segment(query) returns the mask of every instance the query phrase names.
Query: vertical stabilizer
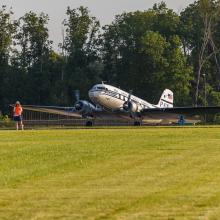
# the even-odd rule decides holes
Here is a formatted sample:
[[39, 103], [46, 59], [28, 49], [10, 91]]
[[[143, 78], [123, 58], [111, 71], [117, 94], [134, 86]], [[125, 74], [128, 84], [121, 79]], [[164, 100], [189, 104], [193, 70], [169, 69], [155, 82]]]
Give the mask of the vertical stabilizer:
[[165, 89], [161, 97], [157, 106], [160, 108], [172, 108], [173, 106], [173, 99], [174, 101], [173, 92], [171, 90], [167, 89]]

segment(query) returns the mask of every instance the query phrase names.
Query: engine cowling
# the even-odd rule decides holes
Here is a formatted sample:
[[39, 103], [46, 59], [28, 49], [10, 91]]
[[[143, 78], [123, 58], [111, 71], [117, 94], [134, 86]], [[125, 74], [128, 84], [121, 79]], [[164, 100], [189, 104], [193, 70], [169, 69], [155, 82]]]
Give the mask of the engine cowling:
[[123, 104], [123, 108], [125, 111], [134, 113], [138, 112], [138, 105], [135, 103], [131, 101], [127, 101]]
[[87, 101], [81, 100], [80, 100], [76, 102], [74, 106], [76, 110], [76, 111], [80, 112], [83, 116], [89, 116], [96, 108], [96, 107]]

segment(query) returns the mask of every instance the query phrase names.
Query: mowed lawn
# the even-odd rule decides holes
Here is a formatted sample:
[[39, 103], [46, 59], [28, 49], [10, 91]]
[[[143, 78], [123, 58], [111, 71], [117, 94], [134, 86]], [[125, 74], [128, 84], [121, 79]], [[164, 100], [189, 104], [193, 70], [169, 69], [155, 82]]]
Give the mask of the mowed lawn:
[[77, 219], [135, 219], [139, 220], [146, 219], [187, 219], [220, 219], [220, 128], [133, 128], [129, 129], [100, 129], [66, 130], [21, 131], [0, 131], [0, 219], [20, 220]]

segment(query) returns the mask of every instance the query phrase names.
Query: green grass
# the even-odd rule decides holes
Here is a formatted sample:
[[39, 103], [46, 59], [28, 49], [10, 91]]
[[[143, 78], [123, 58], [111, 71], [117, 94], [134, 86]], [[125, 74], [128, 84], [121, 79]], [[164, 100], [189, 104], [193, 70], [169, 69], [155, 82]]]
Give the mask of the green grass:
[[220, 219], [220, 128], [191, 128], [186, 128], [103, 129], [77, 130], [7, 131], [0, 131], [0, 219], [22, 220], [83, 219], [135, 219], [139, 220], [146, 219], [187, 219], [212, 219]]

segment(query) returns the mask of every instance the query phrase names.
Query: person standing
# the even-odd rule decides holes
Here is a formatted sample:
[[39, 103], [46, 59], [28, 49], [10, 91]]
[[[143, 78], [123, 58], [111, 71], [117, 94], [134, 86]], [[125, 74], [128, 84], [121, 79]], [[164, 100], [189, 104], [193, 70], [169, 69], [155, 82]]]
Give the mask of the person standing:
[[16, 101], [13, 111], [13, 118], [16, 123], [16, 129], [19, 130], [19, 125], [22, 131], [23, 129], [24, 131], [24, 127], [22, 119], [22, 115], [23, 109], [19, 101]]

